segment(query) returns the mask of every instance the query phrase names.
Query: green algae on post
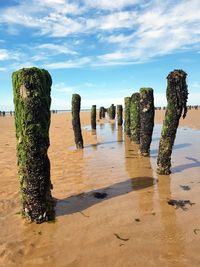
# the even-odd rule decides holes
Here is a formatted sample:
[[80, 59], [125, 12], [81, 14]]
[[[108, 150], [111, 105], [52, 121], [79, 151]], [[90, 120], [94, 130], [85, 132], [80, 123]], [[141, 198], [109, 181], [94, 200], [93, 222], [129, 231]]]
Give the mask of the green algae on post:
[[13, 73], [12, 79], [14, 95], [15, 117], [16, 135], [17, 143], [18, 173], [20, 181], [21, 202], [22, 208], [22, 215], [30, 221], [38, 223], [54, 219], [55, 214], [54, 207], [55, 204], [51, 194], [52, 185], [50, 178], [50, 162], [47, 153], [49, 145], [50, 108], [51, 100], [50, 96], [52, 81], [50, 74], [45, 69], [31, 68], [23, 68]]
[[100, 107], [99, 112], [99, 119], [105, 118], [105, 114], [106, 110], [104, 107]]
[[140, 95], [139, 93], [135, 93], [131, 96], [130, 107], [130, 137], [131, 141], [135, 142], [137, 144], [141, 143], [140, 142]]
[[77, 149], [83, 149], [83, 141], [81, 128], [80, 115], [81, 98], [79, 94], [73, 94], [72, 97], [72, 123], [74, 134], [75, 142]]
[[92, 105], [91, 112], [91, 126], [92, 130], [96, 130], [96, 105]]
[[108, 108], [108, 114], [110, 119], [113, 120], [115, 119], [116, 111], [116, 106], [115, 108], [114, 104], [110, 104], [112, 105]]
[[125, 132], [127, 136], [130, 136], [130, 104], [131, 98], [129, 97], [125, 97], [124, 100], [125, 113], [124, 128]]
[[155, 114], [154, 102], [153, 89], [151, 88], [141, 88], [140, 91], [140, 154], [143, 156], [149, 156], [150, 150], [150, 145], [152, 140], [152, 136], [154, 124], [154, 112]]
[[174, 143], [179, 122], [181, 116], [185, 118], [187, 111], [188, 87], [187, 89], [186, 79], [187, 73], [182, 70], [175, 70], [170, 72], [167, 78], [167, 93], [166, 91], [167, 99], [167, 105], [160, 141], [159, 145], [159, 149], [157, 163], [158, 167], [157, 170], [158, 174], [167, 175], [171, 173], [171, 158], [172, 150]]
[[117, 105], [117, 116], [118, 126], [121, 126], [123, 123], [123, 109], [122, 105]]

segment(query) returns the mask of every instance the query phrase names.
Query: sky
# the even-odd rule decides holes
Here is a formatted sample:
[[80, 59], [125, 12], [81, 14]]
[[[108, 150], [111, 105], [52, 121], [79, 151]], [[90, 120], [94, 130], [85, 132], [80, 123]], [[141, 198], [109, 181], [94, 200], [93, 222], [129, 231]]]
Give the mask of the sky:
[[142, 87], [150, 87], [154, 89], [155, 106], [166, 105], [167, 74], [175, 69], [182, 69], [188, 74], [187, 79], [189, 94], [188, 104], [193, 105], [200, 103], [200, 0], [116, 0], [0, 0], [0, 110], [13, 110], [13, 96], [11, 76], [13, 72], [24, 67], [35, 67], [47, 69], [51, 75], [53, 80], [51, 95], [52, 99], [52, 109], [70, 109], [72, 94], [77, 93], [81, 95], [81, 108], [89, 108], [94, 105], [107, 107], [111, 104], [123, 104], [125, 97], [131, 95]]

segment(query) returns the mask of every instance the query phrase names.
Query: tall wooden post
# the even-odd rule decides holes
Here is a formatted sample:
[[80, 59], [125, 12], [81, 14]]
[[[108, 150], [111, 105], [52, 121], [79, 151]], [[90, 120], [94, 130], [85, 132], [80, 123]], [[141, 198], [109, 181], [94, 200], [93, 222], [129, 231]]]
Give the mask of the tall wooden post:
[[170, 166], [171, 168], [171, 158], [172, 150], [176, 135], [177, 130], [179, 123], [180, 118], [182, 115], [184, 119], [187, 112], [187, 105], [188, 91], [186, 82], [186, 78], [187, 74], [182, 70], [175, 70], [167, 76], [167, 106], [162, 130], [161, 137], [159, 145], [159, 150], [157, 162], [158, 167], [157, 169], [157, 173], [167, 175], [171, 173]]
[[131, 96], [130, 107], [130, 138], [134, 143], [139, 144], [140, 142], [140, 95], [139, 93], [135, 93]]
[[117, 118], [118, 124], [120, 127], [123, 123], [123, 109], [122, 105], [117, 105]]
[[140, 91], [140, 154], [143, 156], [149, 156], [150, 150], [150, 145], [152, 140], [152, 136], [154, 124], [154, 112], [155, 114], [154, 102], [153, 89], [151, 88], [141, 88]]
[[127, 136], [130, 136], [130, 105], [131, 99], [130, 97], [126, 97], [124, 98], [125, 114], [124, 129]]
[[96, 130], [96, 105], [92, 105], [91, 112], [91, 126], [92, 130]]
[[50, 108], [51, 100], [50, 94], [52, 82], [50, 74], [45, 69], [31, 68], [24, 68], [13, 73], [12, 79], [14, 95], [15, 117], [16, 134], [17, 142], [18, 171], [20, 182], [22, 212], [23, 216], [36, 223], [41, 223], [54, 218], [54, 202], [51, 193], [52, 184], [50, 178], [50, 162], [47, 153], [49, 145]]
[[83, 141], [81, 128], [80, 115], [81, 98], [79, 94], [73, 94], [72, 97], [72, 126], [73, 126], [75, 142], [77, 149], [83, 149]]

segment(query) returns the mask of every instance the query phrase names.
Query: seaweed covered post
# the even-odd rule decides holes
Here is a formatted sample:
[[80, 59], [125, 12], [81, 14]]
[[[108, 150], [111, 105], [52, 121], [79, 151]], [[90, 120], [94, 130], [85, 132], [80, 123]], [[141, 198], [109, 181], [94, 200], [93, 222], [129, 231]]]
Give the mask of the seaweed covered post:
[[50, 74], [45, 69], [31, 68], [23, 68], [13, 73], [12, 79], [14, 95], [15, 117], [16, 134], [17, 144], [18, 172], [20, 183], [22, 214], [25, 217], [30, 221], [38, 223], [54, 219], [55, 214], [54, 207], [55, 204], [52, 197], [51, 192], [52, 186], [50, 178], [50, 162], [47, 153], [49, 145], [50, 108], [51, 100], [50, 96], [52, 81]]
[[102, 108], [102, 118], [105, 118], [106, 109], [103, 107]]
[[140, 154], [143, 156], [149, 156], [150, 149], [150, 145], [152, 140], [152, 136], [154, 124], [154, 112], [155, 114], [154, 102], [153, 89], [151, 88], [141, 88], [140, 91]]
[[129, 97], [125, 97], [124, 99], [125, 113], [124, 128], [125, 132], [127, 136], [130, 136], [130, 106], [131, 98]]
[[91, 112], [91, 126], [92, 130], [96, 130], [96, 105], [92, 105]]
[[187, 112], [187, 106], [188, 90], [186, 82], [186, 78], [187, 74], [182, 70], [175, 70], [171, 71], [167, 77], [167, 90], [166, 94], [167, 98], [167, 106], [161, 136], [159, 145], [159, 149], [157, 163], [158, 167], [157, 170], [158, 174], [167, 175], [171, 173], [170, 169], [171, 165], [171, 158], [172, 150], [176, 135], [176, 133], [179, 123], [180, 118], [182, 115], [184, 119]]
[[105, 118], [105, 114], [106, 110], [104, 107], [100, 107], [99, 112], [99, 119]]
[[116, 111], [116, 107], [113, 105], [115, 104], [111, 104], [111, 105], [108, 110], [108, 114], [110, 119], [113, 120], [115, 119]]
[[130, 104], [130, 138], [134, 143], [139, 144], [140, 142], [140, 94], [138, 93], [134, 93], [133, 95], [132, 93]]
[[103, 107], [100, 107], [99, 110], [99, 119], [102, 119], [103, 117]]
[[122, 105], [117, 105], [117, 114], [118, 126], [121, 126], [123, 123], [123, 109]]
[[73, 94], [72, 97], [72, 123], [74, 134], [75, 142], [77, 149], [83, 149], [83, 141], [81, 128], [80, 115], [81, 98], [79, 94]]

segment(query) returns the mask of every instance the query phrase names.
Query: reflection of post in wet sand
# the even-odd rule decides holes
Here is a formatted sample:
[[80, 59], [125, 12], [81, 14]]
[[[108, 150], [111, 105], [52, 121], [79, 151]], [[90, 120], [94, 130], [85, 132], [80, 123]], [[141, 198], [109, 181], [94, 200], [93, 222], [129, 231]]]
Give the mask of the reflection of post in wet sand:
[[94, 143], [92, 144], [91, 145], [94, 151], [98, 150], [97, 149], [97, 144], [98, 142], [97, 137], [97, 133], [96, 129], [92, 129], [91, 131], [91, 135], [95, 136], [94, 137]]
[[128, 174], [131, 179], [131, 183], [132, 185], [133, 191], [137, 189], [135, 188], [139, 188], [143, 189], [136, 192], [139, 205], [139, 210], [143, 213], [149, 212], [153, 212], [153, 194], [154, 192], [153, 187], [156, 182], [158, 182], [154, 178], [152, 169], [149, 157], [141, 157], [138, 153], [138, 145], [134, 143], [132, 143], [128, 137], [124, 135], [125, 151], [125, 167]]
[[123, 141], [123, 127], [122, 126], [118, 126], [118, 132], [117, 139], [118, 143], [122, 143]]
[[104, 123], [100, 123], [99, 126], [102, 131], [105, 127], [105, 124]]
[[189, 265], [186, 263], [184, 264], [185, 247], [184, 244], [183, 234], [178, 224], [176, 216], [176, 210], [174, 207], [167, 204], [167, 200], [171, 198], [170, 184], [171, 182], [170, 176], [159, 176], [158, 190], [161, 218], [161, 224], [163, 228], [162, 232], [161, 233], [162, 243], [166, 245], [165, 247], [165, 251], [162, 253], [164, 258], [169, 261], [169, 266], [171, 266], [171, 263], [176, 264], [175, 266], [187, 267]]
[[92, 129], [91, 132], [92, 135], [96, 135], [97, 134], [96, 129]]
[[116, 132], [115, 131], [116, 126], [115, 121], [114, 123], [110, 123], [112, 133]]

